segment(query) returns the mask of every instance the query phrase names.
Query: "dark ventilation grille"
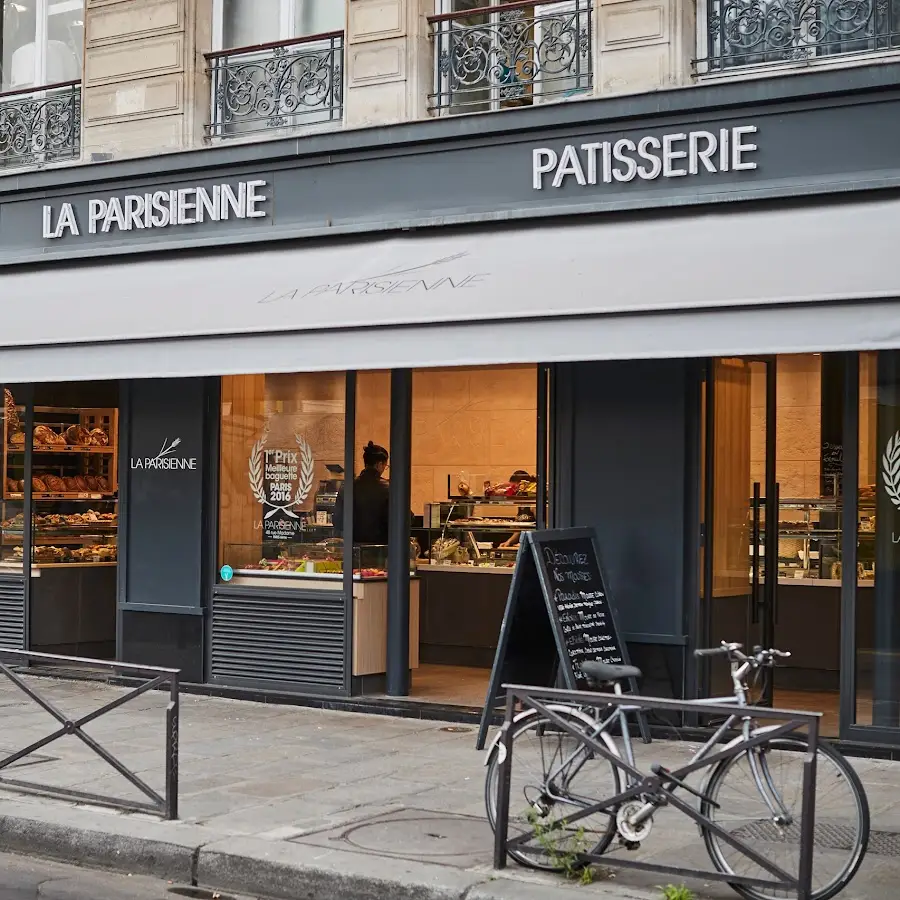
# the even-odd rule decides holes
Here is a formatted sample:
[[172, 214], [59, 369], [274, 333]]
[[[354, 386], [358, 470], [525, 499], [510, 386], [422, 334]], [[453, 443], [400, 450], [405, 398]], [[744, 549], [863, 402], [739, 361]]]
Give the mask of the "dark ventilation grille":
[[25, 635], [25, 587], [23, 579], [0, 579], [0, 646], [15, 649], [24, 649]]
[[341, 689], [344, 684], [344, 652], [345, 614], [343, 593], [335, 590], [334, 595], [296, 596], [287, 591], [264, 595], [242, 596], [218, 590], [213, 600], [211, 646], [211, 678], [220, 683], [237, 683], [255, 682], [291, 690]]

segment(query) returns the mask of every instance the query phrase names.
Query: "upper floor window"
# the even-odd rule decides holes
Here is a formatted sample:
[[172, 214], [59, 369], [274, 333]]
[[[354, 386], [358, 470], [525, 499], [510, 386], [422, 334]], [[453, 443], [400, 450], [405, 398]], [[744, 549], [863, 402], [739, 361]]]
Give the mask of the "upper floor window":
[[506, 0], [436, 0], [436, 13], [430, 20], [435, 53], [435, 91], [431, 98], [431, 109], [447, 112], [472, 112], [535, 104], [548, 99], [562, 99], [590, 92], [592, 85], [592, 28], [593, 0], [555, 0], [549, 2], [510, 2]]
[[82, 75], [84, 32], [84, 0], [6, 0], [3, 4], [2, 33], [0, 40], [2, 47], [2, 91], [10, 91], [80, 80]]
[[341, 0], [215, 0], [218, 13], [215, 18], [218, 31], [216, 47], [222, 49], [246, 47], [299, 37], [304, 37], [344, 30], [345, 18], [345, 2]]

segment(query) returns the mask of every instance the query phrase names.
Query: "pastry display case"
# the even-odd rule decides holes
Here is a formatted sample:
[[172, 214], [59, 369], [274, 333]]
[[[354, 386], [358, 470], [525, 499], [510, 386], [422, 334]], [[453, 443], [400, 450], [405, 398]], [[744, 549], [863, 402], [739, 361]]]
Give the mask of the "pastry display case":
[[[778, 542], [778, 581], [838, 586], [842, 577], [841, 546], [842, 530], [846, 525], [841, 498], [779, 499]], [[875, 506], [874, 491], [863, 488], [860, 492], [858, 503], [857, 539], [857, 577], [861, 583], [874, 582], [875, 532]], [[761, 527], [758, 553], [761, 562], [765, 560], [765, 529]], [[760, 509], [760, 520], [764, 520], [764, 510]]]
[[521, 533], [536, 528], [536, 498], [521, 495], [513, 497], [466, 498], [458, 497], [428, 505], [425, 515], [425, 544], [420, 565], [510, 570], [514, 567]]
[[[315, 543], [283, 542], [266, 542], [251, 544], [224, 543], [220, 578], [236, 584], [272, 583], [280, 580], [295, 584], [299, 581], [320, 582], [334, 582], [333, 586], [339, 588], [343, 578], [344, 548], [342, 539], [335, 538]], [[388, 545], [358, 545], [353, 548], [353, 576], [355, 581], [386, 580]], [[415, 571], [415, 560], [418, 549], [417, 544], [410, 552], [410, 572]]]

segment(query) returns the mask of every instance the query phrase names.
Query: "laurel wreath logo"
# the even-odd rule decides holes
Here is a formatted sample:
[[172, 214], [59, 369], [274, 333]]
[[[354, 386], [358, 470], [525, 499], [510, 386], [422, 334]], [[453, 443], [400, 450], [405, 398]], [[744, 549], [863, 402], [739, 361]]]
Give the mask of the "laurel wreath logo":
[[264, 515], [265, 520], [281, 512], [294, 519], [299, 518], [292, 508], [301, 504], [309, 495], [312, 489], [314, 476], [314, 458], [312, 449], [303, 436], [295, 433], [295, 440], [300, 452], [300, 463], [297, 486], [293, 499], [287, 505], [279, 505], [272, 502], [266, 493], [265, 487], [263, 462], [265, 449], [269, 435], [269, 430], [267, 425], [260, 437], [253, 445], [249, 459], [249, 479], [252, 491], [258, 502], [271, 508]]
[[895, 506], [900, 508], [900, 430], [887, 442], [882, 459], [882, 475], [886, 492]]

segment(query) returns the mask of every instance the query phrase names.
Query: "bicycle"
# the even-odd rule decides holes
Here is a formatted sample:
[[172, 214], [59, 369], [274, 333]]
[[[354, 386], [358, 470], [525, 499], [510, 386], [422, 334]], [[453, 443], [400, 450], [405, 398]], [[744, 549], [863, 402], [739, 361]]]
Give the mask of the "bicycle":
[[[588, 852], [595, 857], [607, 852], [616, 837], [623, 848], [634, 851], [651, 835], [656, 811], [669, 802], [659, 793], [642, 794], [619, 804], [601, 805], [640, 783], [637, 779], [594, 751], [536, 709], [525, 709], [513, 719], [508, 831], [532, 836], [531, 841], [506, 848], [509, 857], [528, 867], [557, 872], [571, 868], [571, 860]], [[723, 642], [719, 648], [695, 651], [695, 657], [728, 657], [734, 695], [690, 702], [726, 704], [737, 706], [691, 759], [692, 764], [724, 751], [733, 751], [726, 757], [711, 763], [700, 789], [676, 779], [664, 782], [670, 793], [681, 789], [699, 798], [699, 813], [787, 872], [797, 872], [799, 865], [803, 761], [808, 742], [800, 735], [780, 736], [743, 748], [748, 743], [779, 726], [757, 726], [749, 702], [748, 676], [758, 676], [791, 654], [757, 647], [745, 655], [740, 644]], [[817, 748], [816, 802], [812, 900], [828, 900], [844, 889], [857, 872], [866, 853], [870, 826], [868, 802], [860, 778], [836, 749], [821, 740]], [[625, 705], [589, 709], [550, 701], [545, 706], [577, 733], [601, 742], [610, 754], [636, 769], [627, 716], [636, 709]], [[709, 828], [700, 826], [705, 847], [717, 872], [746, 878], [771, 879], [771, 874]], [[635, 667], [588, 662], [581, 665], [594, 690], [609, 686], [622, 696], [621, 681], [642, 676]], [[503, 747], [498, 733], [487, 750], [485, 800], [491, 829], [495, 826]], [[767, 900], [788, 894], [775, 888], [728, 882], [745, 900]], [[529, 774], [527, 759], [532, 741], [539, 749], [537, 774]], [[779, 853], [797, 852], [793, 867], [776, 860]], [[736, 790], [739, 775], [749, 776], [749, 790]], [[594, 811], [569, 824], [567, 818], [589, 807]], [[669, 770], [655, 763], [650, 770], [656, 775], [667, 775]], [[618, 726], [622, 751], [609, 731]], [[785, 779], [777, 778], [792, 762], [797, 764]], [[609, 789], [597, 796], [605, 775]], [[728, 739], [729, 732], [736, 727], [739, 735]]]

